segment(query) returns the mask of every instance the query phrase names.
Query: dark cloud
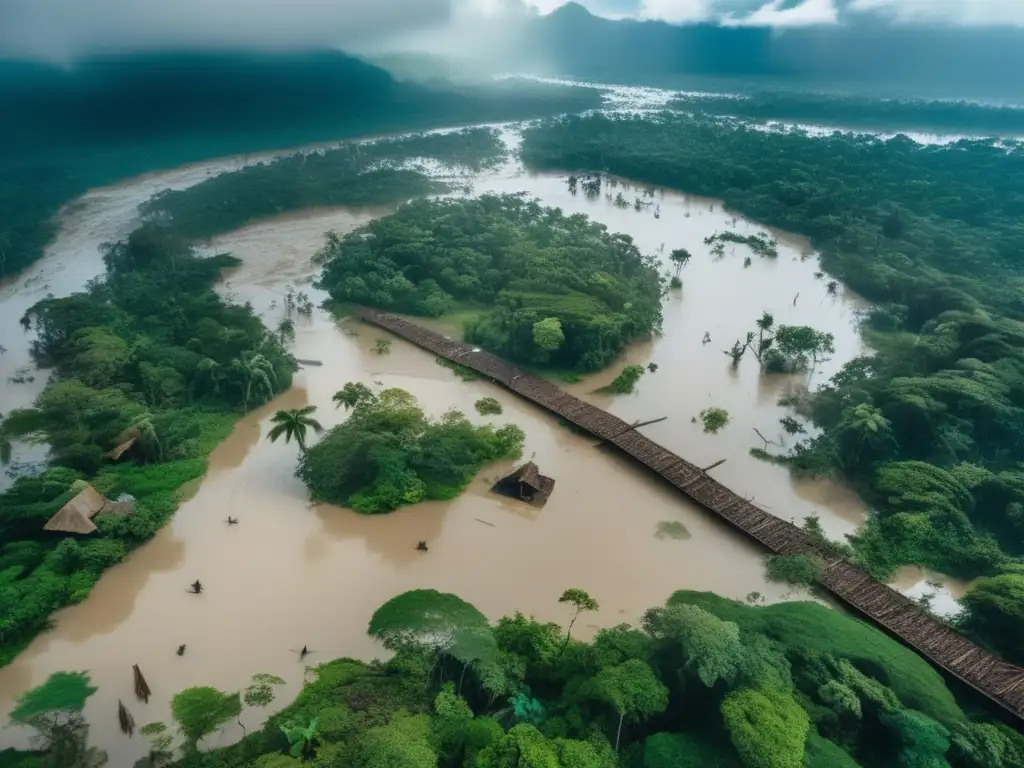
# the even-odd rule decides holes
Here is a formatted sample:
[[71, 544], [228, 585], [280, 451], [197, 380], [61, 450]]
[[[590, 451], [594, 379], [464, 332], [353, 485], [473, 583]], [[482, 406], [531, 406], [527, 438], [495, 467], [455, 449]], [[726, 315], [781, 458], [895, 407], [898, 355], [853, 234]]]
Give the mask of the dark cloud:
[[283, 50], [330, 46], [351, 46], [418, 29], [443, 26], [450, 17], [450, 0], [0, 0], [0, 58], [24, 58], [70, 61], [88, 54], [143, 50], [236, 48], [266, 50]]

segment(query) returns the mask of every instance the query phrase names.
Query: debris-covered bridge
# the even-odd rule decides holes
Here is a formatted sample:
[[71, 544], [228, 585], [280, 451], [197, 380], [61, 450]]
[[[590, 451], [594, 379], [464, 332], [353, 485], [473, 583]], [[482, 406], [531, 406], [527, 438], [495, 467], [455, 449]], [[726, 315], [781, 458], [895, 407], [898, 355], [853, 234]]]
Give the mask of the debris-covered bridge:
[[995, 657], [924, 612], [917, 604], [840, 557], [820, 550], [802, 529], [759, 508], [710, 477], [706, 472], [642, 435], [623, 420], [568, 393], [552, 383], [525, 372], [492, 355], [457, 342], [401, 318], [362, 307], [357, 312], [366, 321], [387, 330], [446, 359], [472, 369], [602, 439], [613, 444], [667, 480], [689, 498], [751, 536], [774, 553], [791, 555], [816, 549], [823, 560], [822, 581], [830, 591], [854, 609], [880, 625], [940, 667], [1019, 717], [1024, 720], [1024, 670]]

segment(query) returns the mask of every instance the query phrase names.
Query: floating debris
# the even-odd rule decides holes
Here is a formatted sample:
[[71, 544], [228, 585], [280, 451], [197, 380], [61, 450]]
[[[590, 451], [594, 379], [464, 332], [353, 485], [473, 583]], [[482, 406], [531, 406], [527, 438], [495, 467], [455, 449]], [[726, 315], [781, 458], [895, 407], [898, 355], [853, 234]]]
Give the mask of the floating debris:
[[118, 705], [118, 718], [121, 731], [131, 737], [133, 736], [135, 728], [135, 720], [120, 699]]
[[[141, 672], [139, 664], [133, 665], [134, 681], [134, 685], [136, 696], [147, 704], [151, 695], [151, 690]], [[184, 646], [181, 647], [183, 653]]]

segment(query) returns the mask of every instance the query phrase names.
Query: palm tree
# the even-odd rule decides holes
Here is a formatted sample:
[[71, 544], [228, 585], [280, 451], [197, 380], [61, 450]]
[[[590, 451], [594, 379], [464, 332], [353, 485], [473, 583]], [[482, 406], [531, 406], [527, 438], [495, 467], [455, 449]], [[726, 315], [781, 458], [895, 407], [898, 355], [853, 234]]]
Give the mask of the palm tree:
[[276, 389], [276, 375], [272, 364], [264, 355], [257, 353], [246, 356], [243, 352], [243, 357], [232, 360], [232, 368], [240, 374], [242, 378], [241, 386], [243, 397], [243, 408], [247, 412], [254, 387], [262, 392], [268, 401], [273, 395]]
[[346, 411], [355, 407], [361, 402], [376, 399], [374, 393], [365, 385], [360, 382], [349, 382], [344, 385], [343, 389], [338, 391], [331, 397], [336, 407], [344, 406]]
[[291, 442], [292, 438], [298, 444], [300, 451], [304, 453], [306, 449], [306, 438], [307, 430], [311, 428], [317, 434], [324, 432], [321, 424], [310, 415], [317, 410], [316, 406], [307, 406], [303, 408], [287, 410], [278, 410], [271, 420], [274, 425], [268, 434], [268, 438], [273, 442], [283, 436], [286, 443]]
[[772, 341], [772, 337], [765, 338], [766, 333], [770, 334], [774, 324], [774, 316], [765, 310], [762, 315], [755, 323], [759, 329], [759, 341], [756, 356], [759, 361], [767, 348], [771, 346]]
[[147, 458], [155, 462], [163, 460], [163, 449], [150, 414], [146, 413], [139, 417], [128, 429], [137, 432], [136, 443]]

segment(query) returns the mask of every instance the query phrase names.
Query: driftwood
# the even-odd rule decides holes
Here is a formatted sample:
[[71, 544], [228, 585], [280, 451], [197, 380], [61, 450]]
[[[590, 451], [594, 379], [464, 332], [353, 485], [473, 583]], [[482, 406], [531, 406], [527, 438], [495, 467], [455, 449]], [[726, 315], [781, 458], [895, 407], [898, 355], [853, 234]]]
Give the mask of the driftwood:
[[118, 705], [118, 718], [121, 731], [131, 737], [133, 736], [135, 728], [135, 720], [120, 699]]
[[665, 479], [690, 498], [759, 542], [773, 553], [789, 555], [815, 551], [823, 561], [822, 582], [837, 597], [896, 636], [939, 667], [1020, 718], [1024, 720], [1024, 671], [984, 650], [929, 615], [915, 603], [887, 585], [873, 579], [867, 572], [821, 548], [800, 528], [761, 509], [708, 476], [705, 471], [640, 434], [625, 421], [568, 394], [550, 382], [527, 373], [490, 354], [459, 343], [401, 318], [364, 307], [355, 311], [363, 319], [441, 357], [470, 368], [601, 439], [612, 443]]
[[151, 691], [145, 679], [142, 674], [139, 665], [133, 665], [134, 681], [134, 687], [137, 698], [147, 703], [151, 695]]

